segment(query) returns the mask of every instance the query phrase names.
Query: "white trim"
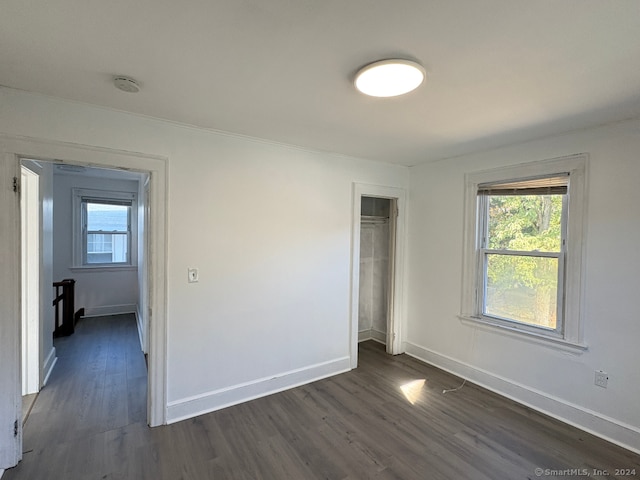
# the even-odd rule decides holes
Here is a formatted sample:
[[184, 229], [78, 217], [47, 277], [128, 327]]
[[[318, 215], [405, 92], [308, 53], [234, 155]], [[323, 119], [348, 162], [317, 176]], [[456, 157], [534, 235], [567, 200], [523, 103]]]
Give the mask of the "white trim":
[[21, 200], [21, 250], [22, 272], [21, 278], [22, 298], [21, 304], [22, 312], [22, 323], [21, 327], [22, 339], [22, 395], [39, 393], [41, 378], [41, 352], [40, 326], [43, 322], [42, 316], [41, 285], [43, 281], [41, 269], [42, 233], [40, 175], [26, 166], [21, 165], [21, 188], [20, 192]]
[[45, 166], [40, 162], [22, 159], [20, 165], [38, 175], [39, 179], [39, 193], [38, 198], [40, 217], [37, 221], [40, 239], [38, 251], [35, 255], [39, 266], [39, 275], [40, 279], [38, 291], [39, 315], [38, 335], [39, 339], [38, 353], [39, 361], [39, 391], [44, 383], [45, 375], [49, 372], [46, 368], [52, 368], [50, 364], [48, 366], [45, 359], [50, 352], [44, 352], [47, 345], [53, 329], [54, 316], [51, 304], [54, 295], [51, 287], [53, 280], [53, 251], [52, 218], [53, 214], [51, 205], [52, 189], [52, 177], [51, 166]]
[[368, 330], [362, 330], [358, 332], [358, 343], [372, 339], [371, 334], [371, 329], [366, 329]]
[[[569, 200], [567, 216], [568, 220], [566, 236], [567, 245], [564, 291], [564, 309], [562, 338], [566, 344], [583, 346], [581, 316], [583, 309], [585, 284], [582, 273], [586, 259], [585, 231], [586, 227], [586, 217], [588, 154], [582, 153], [548, 160], [525, 163], [465, 174], [465, 189], [464, 212], [462, 290], [460, 317], [473, 322], [480, 317], [477, 285], [479, 281], [480, 259], [477, 233], [479, 228], [477, 197], [478, 186], [484, 183], [506, 181], [565, 172], [570, 172]], [[538, 329], [531, 335], [544, 339], [543, 329]], [[530, 330], [521, 329], [523, 335], [529, 334]], [[549, 341], [557, 340], [550, 333]]]
[[371, 339], [378, 342], [383, 344], [386, 345], [387, 337], [387, 333], [379, 331], [373, 328], [371, 330]]
[[458, 316], [462, 323], [468, 326], [480, 328], [486, 331], [503, 334], [524, 340], [576, 354], [580, 354], [589, 349], [587, 344], [571, 342], [559, 337], [548, 336], [531, 331], [524, 330], [501, 323], [494, 323], [486, 319], [489, 317], [475, 317], [471, 318]]
[[[21, 423], [22, 384], [20, 371], [21, 363], [21, 267], [20, 197], [19, 190], [21, 179], [20, 167], [18, 157], [12, 152], [0, 151], [0, 226], [0, 266], [0, 328], [1, 332], [0, 337], [0, 468], [14, 467], [22, 457], [22, 421]], [[15, 424], [18, 428], [14, 435]]]
[[365, 330], [358, 331], [358, 343], [369, 340], [373, 340], [386, 346], [387, 334], [384, 332], [382, 332], [373, 328]]
[[350, 348], [351, 368], [357, 368], [358, 356], [358, 334], [360, 251], [361, 203], [362, 196], [369, 196], [383, 198], [395, 199], [398, 212], [396, 220], [396, 233], [393, 280], [392, 305], [390, 305], [390, 320], [388, 328], [390, 336], [393, 340], [387, 343], [387, 352], [394, 354], [403, 353], [403, 333], [405, 320], [404, 309], [406, 302], [404, 287], [405, 265], [405, 254], [407, 241], [406, 228], [408, 220], [407, 197], [406, 190], [396, 187], [373, 185], [354, 182], [353, 187], [352, 220], [351, 271], [350, 300], [351, 304], [350, 313]]
[[134, 304], [123, 304], [121, 305], [113, 305], [101, 306], [86, 308], [83, 318], [96, 317], [124, 314], [131, 313], [136, 313], [138, 307]]
[[514, 401], [620, 446], [633, 452], [640, 454], [640, 429], [636, 427], [567, 401], [487, 371], [416, 344], [406, 342], [406, 353], [419, 360], [453, 374]]
[[247, 382], [217, 390], [168, 402], [167, 415], [167, 423], [173, 423], [207, 413], [293, 388], [345, 372], [350, 370], [350, 357], [343, 357], [337, 359]]
[[167, 158], [155, 155], [63, 142], [39, 139], [31, 137], [0, 134], [0, 150], [7, 153], [34, 160], [50, 161], [54, 158], [57, 163], [65, 163], [90, 167], [112, 168], [150, 173], [150, 196], [147, 200], [151, 207], [150, 230], [150, 251], [145, 253], [149, 256], [149, 268], [153, 273], [153, 281], [149, 307], [153, 310], [153, 325], [150, 329], [149, 348], [148, 401], [148, 422], [151, 427], [166, 423], [167, 405], [167, 317], [166, 287], [167, 283], [167, 191], [168, 177]]
[[45, 360], [43, 367], [43, 375], [44, 379], [42, 383], [43, 388], [45, 386], [57, 362], [56, 349], [55, 347], [52, 347], [50, 351]]

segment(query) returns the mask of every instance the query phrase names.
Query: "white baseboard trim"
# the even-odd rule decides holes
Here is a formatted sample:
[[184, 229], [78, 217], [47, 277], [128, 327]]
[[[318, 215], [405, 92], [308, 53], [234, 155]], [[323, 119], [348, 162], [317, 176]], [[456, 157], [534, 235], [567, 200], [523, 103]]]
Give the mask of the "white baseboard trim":
[[43, 367], [43, 377], [42, 388], [46, 385], [55, 365], [57, 362], [56, 350], [53, 346], [50, 351], [45, 360]]
[[131, 313], [135, 313], [138, 307], [134, 304], [125, 304], [123, 305], [115, 305], [95, 307], [85, 307], [85, 313], [84, 317], [93, 317], [115, 315], [120, 314]]
[[206, 393], [168, 402], [167, 409], [167, 424], [173, 423], [262, 397], [276, 393], [332, 376], [351, 370], [349, 356], [337, 359], [248, 382]]
[[385, 344], [386, 344], [386, 340], [387, 334], [384, 332], [382, 332], [372, 328], [371, 333], [371, 339], [380, 343]]
[[386, 337], [387, 337], [386, 333], [371, 328], [371, 329], [359, 331], [358, 334], [358, 343], [369, 340], [373, 340], [386, 345]]
[[636, 453], [640, 454], [640, 429], [609, 417], [538, 390], [518, 383], [421, 346], [405, 341], [405, 352], [412, 357], [439, 368], [528, 407]]
[[367, 329], [365, 330], [360, 330], [358, 333], [358, 343], [365, 341], [371, 340], [372, 338], [371, 333], [372, 329]]

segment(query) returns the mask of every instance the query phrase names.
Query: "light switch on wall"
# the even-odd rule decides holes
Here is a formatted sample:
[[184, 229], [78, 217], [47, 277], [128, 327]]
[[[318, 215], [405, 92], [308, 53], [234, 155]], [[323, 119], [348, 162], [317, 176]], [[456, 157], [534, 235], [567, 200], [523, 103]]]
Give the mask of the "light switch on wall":
[[188, 268], [188, 282], [191, 283], [195, 283], [199, 281], [199, 273], [197, 268]]
[[596, 372], [595, 370], [595, 375], [594, 384], [603, 388], [607, 388], [608, 380], [609, 378], [607, 373], [601, 370], [597, 370]]

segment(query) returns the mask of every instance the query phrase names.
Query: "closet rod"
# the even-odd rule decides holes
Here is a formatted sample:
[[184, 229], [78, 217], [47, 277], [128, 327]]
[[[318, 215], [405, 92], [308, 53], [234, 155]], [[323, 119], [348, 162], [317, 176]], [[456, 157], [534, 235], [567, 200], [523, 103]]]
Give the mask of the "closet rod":
[[380, 216], [370, 216], [362, 215], [361, 218], [361, 224], [381, 224], [388, 223], [389, 219], [388, 217]]

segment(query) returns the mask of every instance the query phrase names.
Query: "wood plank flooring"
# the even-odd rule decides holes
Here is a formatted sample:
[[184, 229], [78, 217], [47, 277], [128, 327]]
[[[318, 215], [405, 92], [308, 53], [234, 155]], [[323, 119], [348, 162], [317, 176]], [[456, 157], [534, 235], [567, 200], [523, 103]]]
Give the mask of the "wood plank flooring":
[[[123, 316], [81, 320], [74, 335], [57, 343], [59, 360], [48, 385], [40, 394], [25, 427], [25, 455], [19, 467], [6, 471], [2, 480], [148, 479], [152, 480], [261, 479], [287, 480], [426, 479], [537, 479], [536, 467], [559, 472], [542, 472], [542, 478], [583, 478], [586, 471], [593, 478], [640, 478], [640, 456], [524, 407], [469, 383], [459, 390], [442, 395], [442, 390], [459, 386], [461, 379], [404, 355], [390, 357], [378, 343], [366, 342], [360, 345], [360, 367], [354, 371], [171, 425], [150, 429], [145, 425], [146, 372], [133, 317]], [[635, 469], [635, 475], [615, 475], [617, 469]], [[593, 470], [606, 470], [610, 475], [598, 475]]]
[[32, 394], [22, 395], [22, 414], [23, 426], [24, 426], [34, 404], [38, 394], [36, 393]]

